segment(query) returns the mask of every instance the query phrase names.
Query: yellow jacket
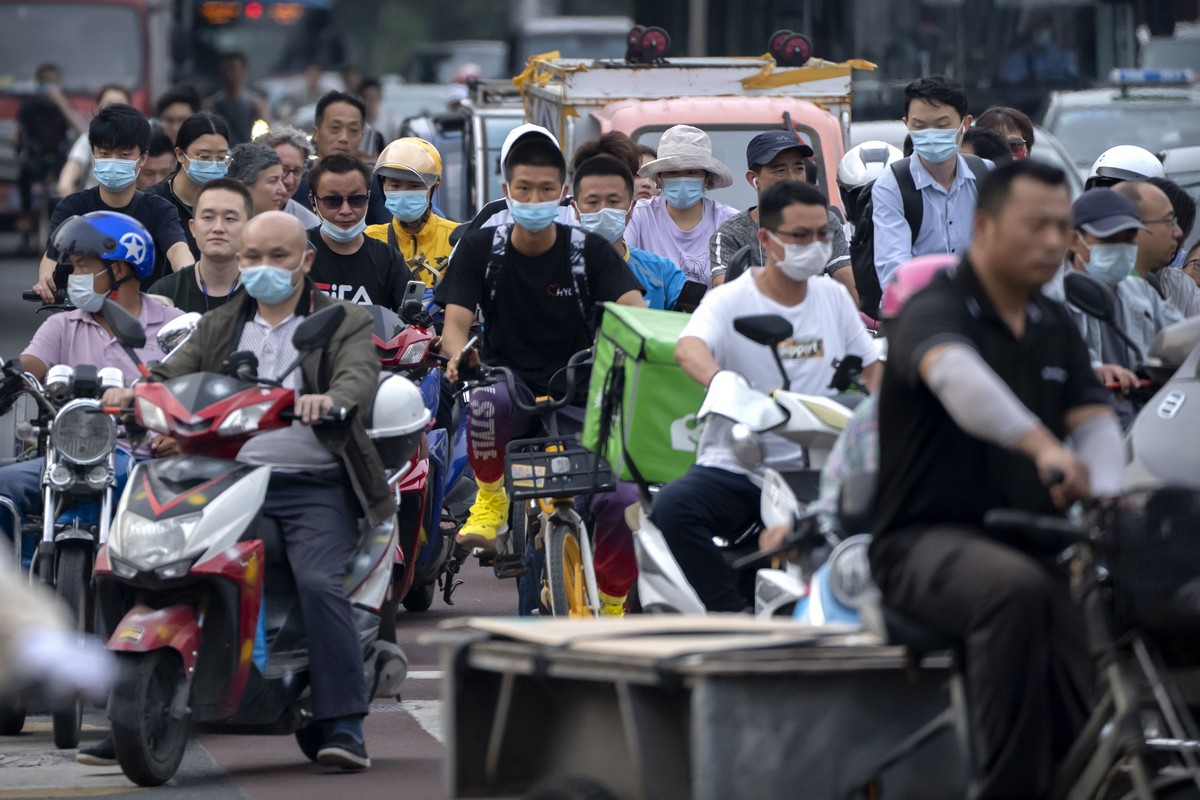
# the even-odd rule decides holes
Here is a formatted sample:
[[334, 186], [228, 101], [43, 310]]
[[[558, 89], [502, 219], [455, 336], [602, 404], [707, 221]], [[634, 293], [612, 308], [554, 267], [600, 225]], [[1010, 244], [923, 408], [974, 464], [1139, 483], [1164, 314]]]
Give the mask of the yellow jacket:
[[453, 248], [449, 240], [452, 233], [459, 224], [431, 213], [425, 225], [415, 236], [405, 231], [394, 217], [390, 223], [368, 226], [364, 231], [366, 235], [397, 247], [407, 262], [415, 277], [419, 277], [430, 288], [434, 287], [440, 277]]

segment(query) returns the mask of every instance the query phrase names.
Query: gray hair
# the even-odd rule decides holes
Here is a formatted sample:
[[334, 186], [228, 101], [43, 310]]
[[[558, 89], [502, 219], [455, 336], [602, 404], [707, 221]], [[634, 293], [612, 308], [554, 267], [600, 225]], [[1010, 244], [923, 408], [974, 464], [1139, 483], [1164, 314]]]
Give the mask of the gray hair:
[[257, 182], [263, 170], [271, 166], [283, 164], [275, 150], [264, 144], [251, 142], [239, 144], [231, 150], [231, 160], [228, 170], [228, 177], [239, 180], [248, 185], [252, 185]]
[[301, 152], [305, 159], [311, 158], [315, 152], [307, 134], [294, 126], [281, 126], [272, 128], [258, 137], [254, 141], [274, 149], [282, 145], [291, 145]]

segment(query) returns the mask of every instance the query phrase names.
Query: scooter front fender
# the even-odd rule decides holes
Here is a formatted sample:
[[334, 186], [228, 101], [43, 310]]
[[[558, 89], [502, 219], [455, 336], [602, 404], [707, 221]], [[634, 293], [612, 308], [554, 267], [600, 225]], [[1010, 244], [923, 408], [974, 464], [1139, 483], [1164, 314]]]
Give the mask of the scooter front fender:
[[144, 605], [135, 606], [127, 612], [115, 629], [107, 644], [109, 650], [115, 652], [143, 653], [169, 647], [179, 653], [186, 672], [189, 676], [194, 671], [200, 642], [201, 630], [193, 610], [190, 606], [179, 604], [156, 610]]

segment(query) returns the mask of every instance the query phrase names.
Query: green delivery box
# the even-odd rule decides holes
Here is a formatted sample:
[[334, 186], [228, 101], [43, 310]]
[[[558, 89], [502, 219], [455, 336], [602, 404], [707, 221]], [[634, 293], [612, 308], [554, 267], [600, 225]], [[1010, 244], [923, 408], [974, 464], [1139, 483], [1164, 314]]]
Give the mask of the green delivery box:
[[586, 448], [602, 453], [622, 480], [634, 480], [629, 461], [647, 482], [664, 483], [683, 475], [695, 460], [699, 435], [695, 415], [703, 401], [704, 389], [687, 375], [674, 360], [675, 345], [690, 316], [682, 313], [630, 307], [608, 302], [598, 334], [582, 442]]

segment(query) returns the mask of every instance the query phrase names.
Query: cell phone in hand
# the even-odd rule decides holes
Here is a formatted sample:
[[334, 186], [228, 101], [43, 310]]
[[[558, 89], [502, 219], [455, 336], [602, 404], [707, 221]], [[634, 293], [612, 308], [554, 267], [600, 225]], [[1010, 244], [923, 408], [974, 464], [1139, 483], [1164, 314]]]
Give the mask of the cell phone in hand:
[[463, 359], [468, 357], [469, 353], [477, 349], [479, 343], [478, 336], [472, 336], [464, 346], [458, 355], [456, 364], [456, 368], [461, 376], [463, 369], [467, 366]]
[[423, 281], [419, 280], [410, 280], [407, 284], [403, 295], [401, 307], [405, 308], [409, 302], [416, 301], [420, 303], [423, 300], [426, 287]]
[[675, 302], [672, 307], [672, 310], [686, 313], [690, 313], [694, 311], [707, 290], [707, 285], [699, 281], [688, 280], [682, 288]]

